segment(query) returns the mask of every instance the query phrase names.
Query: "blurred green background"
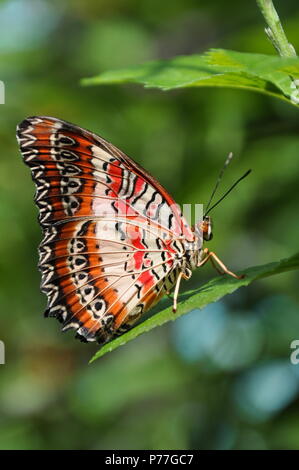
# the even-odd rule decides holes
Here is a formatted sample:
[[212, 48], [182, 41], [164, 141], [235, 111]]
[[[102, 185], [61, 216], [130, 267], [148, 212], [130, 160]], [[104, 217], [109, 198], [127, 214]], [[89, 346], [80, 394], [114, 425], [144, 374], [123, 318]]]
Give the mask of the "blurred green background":
[[[234, 270], [277, 260], [298, 252], [299, 222], [298, 211], [299, 145], [298, 122], [299, 110], [287, 104], [254, 93], [220, 89], [192, 89], [166, 93], [134, 86], [79, 87], [79, 79], [109, 69], [175, 55], [202, 52], [213, 46], [251, 52], [274, 53], [263, 31], [263, 20], [254, 2], [179, 0], [75, 0], [71, 1], [13, 0], [0, 2], [0, 78], [6, 85], [6, 104], [0, 106], [0, 338], [6, 344], [6, 365], [0, 365], [0, 447], [4, 449], [258, 449], [299, 448], [299, 367], [290, 363], [290, 342], [299, 338], [298, 275], [295, 271], [257, 282], [200, 311], [193, 312], [168, 325], [156, 329], [88, 366], [88, 361], [98, 347], [74, 341], [72, 333], [61, 335], [57, 321], [42, 318], [46, 297], [40, 294], [37, 249], [41, 234], [33, 201], [34, 188], [28, 169], [21, 161], [15, 137], [15, 126], [27, 116], [38, 114], [55, 116], [88, 128], [111, 141], [144, 166], [166, 187], [179, 203], [206, 203], [219, 170], [228, 152], [233, 151], [236, 157], [222, 183], [223, 190], [247, 169], [254, 171], [214, 212], [214, 240], [208, 245]], [[275, 1], [290, 40], [299, 51], [299, 10], [297, 1]], [[216, 274], [209, 266], [197, 271], [184, 289], [200, 286]]]

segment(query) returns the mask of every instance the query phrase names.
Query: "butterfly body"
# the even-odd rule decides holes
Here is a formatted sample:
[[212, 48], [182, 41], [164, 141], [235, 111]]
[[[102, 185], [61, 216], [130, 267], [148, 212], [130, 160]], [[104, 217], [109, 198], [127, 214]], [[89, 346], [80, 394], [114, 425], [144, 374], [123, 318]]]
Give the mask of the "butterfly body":
[[43, 238], [39, 248], [39, 268], [41, 272], [41, 290], [49, 297], [45, 315], [57, 318], [63, 325], [63, 331], [74, 329], [81, 341], [98, 341], [101, 345], [132, 327], [141, 316], [174, 288], [174, 312], [181, 279], [189, 279], [194, 269], [214, 259], [225, 273], [238, 277], [224, 266], [214, 253], [203, 248], [203, 242], [212, 238], [210, 217], [205, 217], [192, 228], [187, 223], [178, 206], [165, 189], [139, 165], [110, 143], [93, 133], [62, 120], [50, 117], [37, 116], [25, 119], [17, 128], [17, 136], [24, 161], [30, 168], [36, 187], [35, 201], [39, 211], [39, 221], [43, 231]]

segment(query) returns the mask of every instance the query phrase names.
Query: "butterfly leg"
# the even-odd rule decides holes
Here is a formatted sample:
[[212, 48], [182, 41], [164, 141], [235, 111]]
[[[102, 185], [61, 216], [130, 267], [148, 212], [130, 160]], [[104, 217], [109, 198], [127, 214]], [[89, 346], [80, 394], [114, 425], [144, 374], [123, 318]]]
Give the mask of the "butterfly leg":
[[225, 273], [224, 271], [219, 268], [213, 258], [213, 257], [208, 258], [210, 259], [211, 263], [216, 271], [221, 275], [224, 275]]
[[180, 285], [182, 278], [186, 280], [190, 279], [191, 275], [191, 272], [189, 275], [182, 271], [181, 271], [178, 276], [175, 287], [173, 298], [173, 313], [176, 313], [177, 307], [177, 300], [179, 292]]
[[[227, 274], [237, 279], [241, 279], [244, 278], [244, 275], [238, 275], [229, 270], [225, 265], [218, 257], [215, 253], [210, 251], [206, 248], [204, 251], [205, 256], [203, 260], [196, 266], [198, 267], [203, 266], [206, 262], [210, 260], [217, 271], [221, 273], [222, 274]], [[223, 271], [219, 271], [219, 266], [222, 270]]]

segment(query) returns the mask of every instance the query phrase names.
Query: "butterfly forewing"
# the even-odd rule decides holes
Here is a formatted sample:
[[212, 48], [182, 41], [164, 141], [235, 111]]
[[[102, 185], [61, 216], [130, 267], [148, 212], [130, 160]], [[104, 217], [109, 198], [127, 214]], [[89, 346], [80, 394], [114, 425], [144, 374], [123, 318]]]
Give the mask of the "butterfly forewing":
[[40, 258], [39, 267], [42, 274], [41, 288], [48, 296], [46, 315], [58, 318], [63, 324], [63, 330], [74, 328], [81, 340], [105, 342], [133, 325], [141, 315], [159, 300], [175, 283], [178, 275], [176, 260], [183, 250], [180, 239], [193, 241], [193, 234], [172, 198], [161, 185], [140, 166], [111, 144], [93, 133], [58, 119], [47, 117], [33, 117], [25, 120], [18, 126], [17, 135], [25, 163], [29, 166], [36, 186], [35, 200], [39, 210], [39, 218], [44, 234], [39, 251]]

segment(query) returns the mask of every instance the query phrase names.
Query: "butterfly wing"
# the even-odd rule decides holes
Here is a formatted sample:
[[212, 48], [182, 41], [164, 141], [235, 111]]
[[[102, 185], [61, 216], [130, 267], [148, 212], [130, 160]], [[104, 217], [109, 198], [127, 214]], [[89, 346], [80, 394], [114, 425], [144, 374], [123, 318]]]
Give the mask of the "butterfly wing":
[[[193, 240], [193, 234], [174, 201], [164, 188], [140, 166], [111, 144], [94, 134], [64, 121], [49, 117], [32, 117], [24, 120], [18, 127], [17, 136], [24, 161], [31, 169], [32, 177], [36, 185], [35, 201], [39, 209], [39, 218], [44, 234], [39, 251], [39, 266], [42, 276], [41, 288], [48, 298], [46, 316], [54, 316], [63, 323], [63, 330], [74, 329], [81, 340], [107, 342], [116, 334], [120, 334], [135, 323], [142, 313], [149, 309], [174, 284], [178, 274], [177, 257], [182, 255], [183, 248], [180, 239]], [[178, 239], [173, 245], [168, 242]]]

